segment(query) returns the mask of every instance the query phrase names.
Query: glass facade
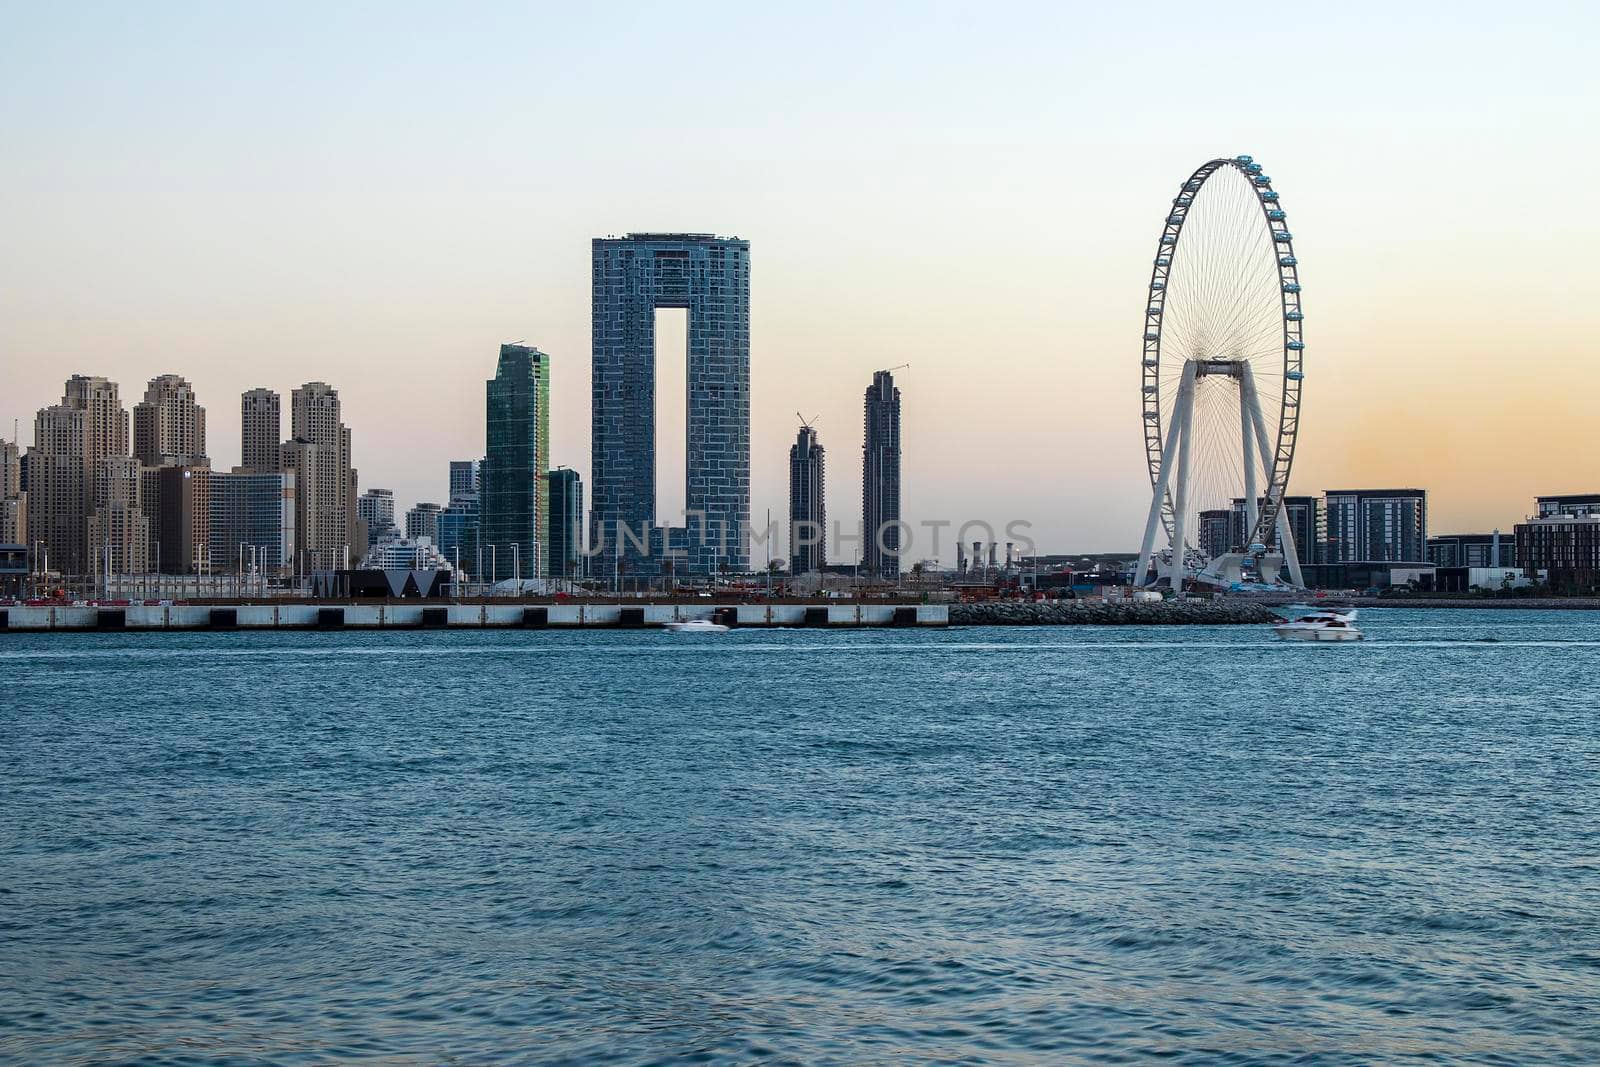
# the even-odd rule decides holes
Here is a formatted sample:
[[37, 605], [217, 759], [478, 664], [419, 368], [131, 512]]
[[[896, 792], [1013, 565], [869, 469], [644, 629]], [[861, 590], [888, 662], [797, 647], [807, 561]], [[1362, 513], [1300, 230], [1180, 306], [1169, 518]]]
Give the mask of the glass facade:
[[624, 542], [619, 567], [618, 524], [625, 524], [637, 542], [679, 544], [679, 534], [651, 533], [656, 516], [655, 324], [657, 308], [688, 309], [686, 507], [693, 517], [679, 571], [700, 574], [748, 570], [750, 501], [749, 242], [703, 234], [639, 234], [593, 240], [592, 506], [590, 539], [598, 551], [597, 573], [657, 574], [661, 572], [659, 555], [647, 558], [630, 542]]
[[[256, 566], [271, 572], [285, 568], [290, 560], [294, 538], [294, 475], [290, 473], [261, 473], [237, 471], [232, 473], [214, 472], [209, 477], [209, 553], [212, 566], [220, 572], [232, 574], [242, 564], [248, 568], [253, 547]], [[239, 546], [247, 546], [242, 554]]]
[[552, 577], [574, 579], [582, 577], [585, 558], [582, 552], [583, 526], [582, 482], [577, 472], [565, 467], [547, 473], [549, 505], [547, 535], [548, 574]]
[[534, 347], [508, 344], [501, 347], [496, 377], [487, 382], [486, 453], [482, 474], [481, 531], [486, 573], [491, 580], [542, 577], [543, 517], [548, 513], [548, 485], [544, 477], [548, 464], [548, 409], [549, 357]]

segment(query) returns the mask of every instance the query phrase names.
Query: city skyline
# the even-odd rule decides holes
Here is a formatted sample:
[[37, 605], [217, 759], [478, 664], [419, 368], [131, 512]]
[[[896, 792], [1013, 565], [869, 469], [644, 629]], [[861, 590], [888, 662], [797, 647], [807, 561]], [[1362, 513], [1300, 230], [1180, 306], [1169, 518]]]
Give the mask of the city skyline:
[[[432, 457], [480, 455], [481, 352], [514, 337], [552, 354], [552, 453], [589, 481], [589, 241], [596, 235], [666, 227], [741, 235], [761, 249], [751, 307], [751, 514], [783, 511], [791, 411], [800, 406], [839, 448], [855, 420], [853, 383], [876, 368], [911, 361], [905, 430], [907, 518], [1029, 518], [1043, 547], [1114, 551], [1136, 540], [1144, 503], [1134, 402], [1140, 302], [1152, 242], [1175, 182], [1198, 159], [1247, 151], [1268, 162], [1293, 211], [1306, 282], [1308, 397], [1292, 495], [1332, 485], [1427, 485], [1440, 529], [1485, 529], [1523, 516], [1529, 492], [1583, 491], [1594, 481], [1580, 400], [1600, 387], [1587, 347], [1600, 313], [1584, 298], [1595, 272], [1580, 252], [1597, 223], [1581, 213], [1553, 228], [1517, 159], [1563, 185], [1589, 185], [1600, 171], [1582, 129], [1591, 95], [1580, 75], [1583, 11], [1551, 24], [1386, 14], [1381, 33], [1300, 13], [1267, 30], [1243, 13], [1188, 31], [1210, 50], [1157, 39], [1110, 14], [1039, 11], [1026, 34], [948, 11], [905, 25], [888, 13], [864, 13], [843, 42], [803, 19], [784, 46], [770, 16], [744, 12], [705, 32], [751, 89], [693, 130], [724, 146], [708, 176], [698, 158], [703, 140], [653, 129], [691, 90], [669, 86], [641, 110], [633, 93], [479, 85], [456, 75], [515, 42], [533, 20], [501, 9], [449, 38], [460, 47], [374, 61], [354, 80], [343, 58], [363, 34], [380, 46], [411, 38], [402, 24], [341, 16], [312, 44], [285, 40], [285, 58], [235, 70], [225, 48], [123, 49], [113, 21], [65, 32], [63, 15], [28, 11], [1, 48], [0, 85], [30, 106], [0, 119], [21, 164], [0, 178], [12, 253], [0, 267], [0, 346], [9, 383], [0, 418], [28, 423], [68, 371], [108, 376], [129, 391], [159, 373], [180, 372], [207, 406], [213, 467], [237, 463], [237, 396], [262, 381], [332, 381], [345, 396], [361, 478], [410, 502], [440, 497]], [[577, 14], [538, 26], [562, 76], [591, 48], [639, 57], [692, 31], [652, 14], [620, 42]], [[1279, 107], [1202, 72], [1254, 62], [1276, 45], [1299, 60]], [[221, 41], [236, 28], [229, 14], [174, 9], [142, 20], [140, 38]], [[1138, 54], [1190, 87], [1189, 118], [1170, 126]], [[538, 142], [538, 172], [480, 164], [503, 153], [507, 132]], [[836, 470], [827, 505], [836, 516], [857, 511], [854, 463]], [[763, 131], [776, 99], [820, 70], [828, 83]], [[268, 157], [247, 149], [259, 127], [282, 133]], [[82, 76], [66, 86], [50, 75], [69, 55]], [[1472, 172], [1469, 189], [1432, 178]], [[1351, 81], [1351, 56], [1375, 76]], [[1428, 190], [1422, 207], [1396, 184]]]

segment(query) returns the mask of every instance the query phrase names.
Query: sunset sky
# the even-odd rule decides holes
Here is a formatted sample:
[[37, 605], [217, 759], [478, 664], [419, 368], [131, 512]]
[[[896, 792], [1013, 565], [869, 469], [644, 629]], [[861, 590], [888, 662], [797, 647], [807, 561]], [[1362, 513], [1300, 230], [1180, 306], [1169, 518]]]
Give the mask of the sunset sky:
[[1160, 223], [1180, 182], [1207, 157], [1252, 152], [1282, 191], [1305, 284], [1307, 400], [1292, 492], [1401, 484], [1429, 489], [1433, 532], [1511, 527], [1540, 493], [1600, 491], [1595, 407], [1600, 394], [1599, 216], [1584, 201], [1600, 182], [1593, 47], [1600, 20], [1586, 5], [1277, 5], [872, 5], [462, 5], [42, 5], [0, 0], [0, 436], [58, 398], [69, 373], [110, 376], [131, 408], [153, 375], [183, 373], [207, 408], [213, 465], [238, 463], [238, 393], [258, 385], [282, 391], [321, 378], [340, 389], [363, 487], [393, 487], [402, 505], [444, 498], [447, 460], [483, 454], [484, 387], [501, 341], [533, 343], [554, 356], [552, 461], [589, 473], [589, 238], [634, 230], [715, 232], [752, 241], [753, 512], [783, 518], [797, 409], [815, 421], [829, 456], [829, 518], [859, 517], [861, 397], [874, 369], [909, 362], [903, 371], [906, 518], [1032, 520], [1042, 550], [1134, 550], [1148, 499], [1138, 415], [1141, 312]]

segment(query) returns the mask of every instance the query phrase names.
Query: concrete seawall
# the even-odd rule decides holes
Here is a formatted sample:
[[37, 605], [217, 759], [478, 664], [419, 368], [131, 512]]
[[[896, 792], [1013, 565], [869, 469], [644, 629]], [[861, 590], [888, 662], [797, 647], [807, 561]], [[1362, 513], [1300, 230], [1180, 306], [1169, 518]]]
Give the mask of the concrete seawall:
[[1017, 602], [998, 602], [951, 605], [949, 625], [1185, 625], [1266, 624], [1275, 620], [1272, 609], [1262, 604], [1212, 601], [1198, 602], [1163, 601], [1159, 602], [1087, 603], [1078, 601]]
[[935, 627], [948, 625], [948, 605], [862, 604], [584, 604], [304, 604], [242, 603], [197, 605], [39, 606], [0, 608], [0, 632], [103, 632], [107, 631], [427, 629], [658, 627], [673, 621], [708, 619], [743, 627]]

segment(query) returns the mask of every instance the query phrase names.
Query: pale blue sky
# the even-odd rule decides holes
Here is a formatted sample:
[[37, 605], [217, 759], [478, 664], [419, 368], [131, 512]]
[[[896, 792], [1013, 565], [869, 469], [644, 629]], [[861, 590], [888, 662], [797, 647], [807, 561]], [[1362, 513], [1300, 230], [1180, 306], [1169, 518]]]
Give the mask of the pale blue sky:
[[903, 362], [908, 517], [1032, 519], [1048, 548], [1131, 548], [1145, 507], [1136, 374], [1148, 263], [1172, 190], [1204, 158], [1249, 151], [1267, 164], [1290, 212], [1306, 285], [1307, 409], [1296, 491], [1360, 482], [1421, 484], [1434, 490], [1434, 528], [1511, 524], [1537, 492], [1600, 489], [1587, 402], [1597, 391], [1594, 217], [1577, 203], [1600, 179], [1593, 134], [1595, 14], [1580, 4], [1380, 6], [966, 6], [615, 6], [600, 10], [512, 5], [42, 5], [0, 2], [0, 420], [29, 422], [73, 371], [117, 378], [130, 405], [156, 373], [185, 373], [208, 408], [214, 463], [237, 463], [238, 392], [324, 378], [342, 391], [364, 486], [392, 486], [403, 503], [443, 497], [447, 459], [482, 453], [483, 384], [501, 340], [533, 342], [555, 356], [553, 461], [588, 471], [588, 238], [602, 234], [679, 228], [740, 235], [753, 241], [755, 510], [781, 516], [795, 409], [814, 415], [830, 457], [830, 512], [853, 521], [859, 509], [860, 397], [873, 368]]

